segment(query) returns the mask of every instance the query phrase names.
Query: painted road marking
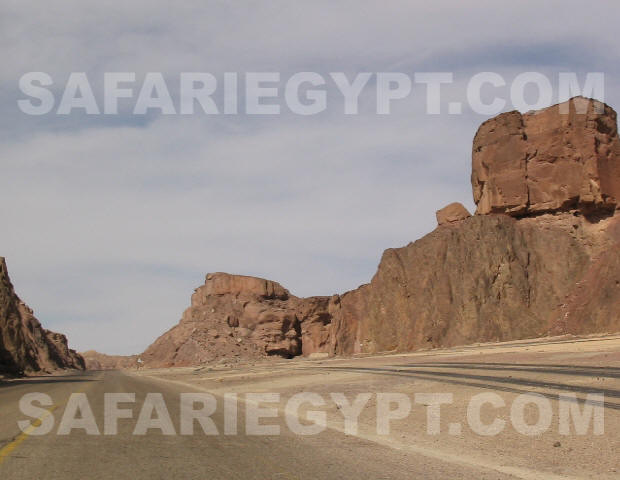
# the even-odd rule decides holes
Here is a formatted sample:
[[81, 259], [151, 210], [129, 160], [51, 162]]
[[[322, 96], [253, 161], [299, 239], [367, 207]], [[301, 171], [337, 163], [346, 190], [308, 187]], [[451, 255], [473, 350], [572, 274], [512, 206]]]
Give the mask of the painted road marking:
[[[29, 437], [32, 432], [41, 425], [43, 420], [50, 416], [60, 405], [54, 405], [38, 418], [26, 429], [12, 441], [0, 449], [0, 465], [4, 462], [17, 447]], [[88, 388], [85, 386], [73, 393], [82, 393]], [[103, 374], [101, 374], [94, 379], [99, 380]], [[66, 404], [68, 402], [68, 398]]]
[[38, 418], [27, 428], [12, 441], [3, 447], [0, 451], [0, 464], [2, 464], [5, 459], [24, 441], [28, 438], [33, 431], [40, 426], [45, 419], [51, 415], [58, 407], [58, 405], [54, 405], [48, 409], [45, 413]]

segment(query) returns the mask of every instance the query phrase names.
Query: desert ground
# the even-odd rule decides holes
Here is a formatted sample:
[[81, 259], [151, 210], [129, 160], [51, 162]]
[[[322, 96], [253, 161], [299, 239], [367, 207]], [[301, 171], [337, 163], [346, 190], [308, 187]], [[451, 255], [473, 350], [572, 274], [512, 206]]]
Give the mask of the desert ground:
[[[619, 440], [620, 416], [620, 334], [594, 337], [562, 337], [471, 346], [403, 354], [389, 354], [343, 358], [270, 359], [262, 362], [212, 365], [203, 367], [90, 372], [6, 380], [0, 386], [0, 478], [21, 479], [41, 478], [142, 479], [176, 478], [247, 479], [337, 479], [360, 478], [387, 479], [535, 479], [620, 478]], [[57, 435], [57, 427], [71, 392], [85, 392], [99, 427], [103, 426], [104, 392], [136, 393], [132, 419], [119, 419], [118, 435], [89, 435], [77, 428], [68, 435]], [[196, 435], [179, 435], [179, 394], [185, 392], [208, 392], [220, 402], [225, 395], [238, 394], [238, 435], [226, 435], [223, 431], [223, 407], [211, 415], [218, 434], [205, 435], [196, 424]], [[582, 435], [560, 433], [558, 415], [560, 394], [575, 394], [578, 399], [595, 392], [604, 394], [604, 433], [595, 435], [593, 425]], [[549, 399], [554, 417], [545, 432], [531, 436], [519, 433], [508, 418], [510, 407], [519, 395], [535, 393]], [[57, 423], [49, 434], [40, 436], [21, 434], [15, 419], [27, 419], [18, 406], [20, 398], [28, 392], [44, 392], [52, 397], [54, 404], [48, 407]], [[163, 435], [161, 430], [151, 429], [144, 435], [132, 435], [141, 402], [151, 392], [161, 392], [175, 427], [175, 435]], [[243, 430], [245, 413], [252, 403], [247, 394], [278, 393], [280, 401], [263, 405], [278, 409], [277, 418], [261, 418], [260, 425], [280, 425], [279, 435], [251, 435]], [[486, 436], [474, 432], [468, 423], [467, 408], [473, 396], [489, 392], [499, 395], [507, 406], [481, 408], [481, 419], [486, 425], [498, 418], [507, 420], [505, 427], [498, 435]], [[377, 432], [377, 394], [403, 393], [411, 398], [411, 413], [405, 418], [391, 421], [389, 434]], [[344, 418], [337, 404], [329, 399], [332, 393], [343, 393], [351, 402], [356, 394], [371, 394], [360, 416], [357, 431], [345, 430]], [[311, 425], [309, 411], [325, 411], [327, 428], [315, 435], [298, 435], [286, 426], [293, 414], [301, 425]], [[306, 406], [293, 413], [285, 409], [288, 399], [301, 392], [311, 392], [325, 399], [324, 406]], [[417, 394], [453, 394], [451, 403], [441, 406], [441, 416], [436, 419]], [[537, 424], [537, 411], [529, 407], [523, 410], [528, 424]], [[438, 431], [428, 431], [428, 424], [438, 425]]]

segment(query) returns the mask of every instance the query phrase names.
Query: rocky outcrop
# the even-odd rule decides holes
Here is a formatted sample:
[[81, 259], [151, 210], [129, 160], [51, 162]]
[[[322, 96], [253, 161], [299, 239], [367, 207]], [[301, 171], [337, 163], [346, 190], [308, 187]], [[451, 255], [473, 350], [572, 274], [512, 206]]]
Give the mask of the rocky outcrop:
[[5, 260], [0, 256], [0, 372], [15, 374], [46, 372], [67, 368], [84, 369], [84, 361], [80, 355], [68, 348], [67, 340], [64, 335], [44, 329], [34, 316], [32, 310], [19, 299], [15, 292], [9, 277]]
[[474, 140], [472, 183], [477, 212], [473, 218], [461, 204], [451, 204], [437, 212], [438, 229], [405, 247], [386, 250], [371, 282], [353, 291], [330, 297], [297, 298], [277, 283], [261, 279], [219, 273], [208, 275], [204, 286], [198, 288], [180, 324], [158, 339], [143, 355], [147, 366], [191, 365], [214, 361], [221, 357], [252, 358], [273, 354], [287, 357], [324, 352], [334, 355], [396, 351], [535, 337], [550, 334], [620, 332], [620, 214], [615, 209], [620, 196], [620, 151], [615, 112], [608, 106], [578, 97], [571, 103], [524, 115], [511, 111], [482, 124]]
[[452, 223], [460, 221], [470, 217], [471, 216], [468, 210], [460, 203], [454, 202], [441, 209], [436, 212], [436, 216], [437, 222], [439, 226], [443, 225], [447, 223]]
[[329, 297], [321, 298], [301, 299], [292, 295], [278, 283], [259, 278], [223, 273], [207, 274], [204, 285], [195, 290], [191, 300], [191, 305], [184, 313], [180, 323], [156, 340], [141, 356], [146, 367], [180, 366], [199, 364], [224, 360], [254, 359], [269, 355], [289, 357], [327, 350], [329, 343], [330, 312], [332, 301]]
[[514, 216], [522, 216], [547, 212], [566, 211], [578, 209], [584, 213], [610, 212], [614, 210], [620, 197], [620, 143], [617, 132], [617, 120], [615, 110], [598, 102], [579, 97], [565, 104], [557, 105], [540, 111], [523, 114], [515, 111], [503, 114], [482, 124], [475, 137], [473, 147], [472, 184], [477, 214], [504, 213]]

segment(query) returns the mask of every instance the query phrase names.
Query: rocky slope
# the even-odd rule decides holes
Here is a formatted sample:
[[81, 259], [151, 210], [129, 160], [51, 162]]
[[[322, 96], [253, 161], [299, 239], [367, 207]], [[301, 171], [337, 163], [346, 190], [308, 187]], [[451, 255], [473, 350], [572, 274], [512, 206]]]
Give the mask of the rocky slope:
[[69, 349], [64, 335], [44, 329], [34, 316], [32, 310], [19, 299], [15, 292], [9, 277], [5, 260], [0, 256], [0, 372], [14, 374], [46, 372], [67, 368], [84, 369], [85, 365], [82, 357], [73, 350]]
[[343, 354], [413, 349], [535, 337], [552, 333], [598, 333], [620, 330], [620, 215], [616, 209], [620, 195], [620, 141], [618, 137], [616, 113], [604, 104], [578, 97], [571, 102], [532, 113], [509, 112], [483, 123], [474, 140], [472, 159], [472, 187], [477, 210], [473, 218], [461, 204], [451, 204], [437, 212], [438, 229], [403, 248], [387, 249], [371, 282], [345, 294], [328, 297], [297, 298], [273, 281], [218, 273], [207, 275], [206, 283], [193, 294], [192, 303], [179, 324], [160, 337], [143, 355], [146, 366], [194, 365], [226, 358], [254, 358], [266, 355], [292, 356], [320, 352]]

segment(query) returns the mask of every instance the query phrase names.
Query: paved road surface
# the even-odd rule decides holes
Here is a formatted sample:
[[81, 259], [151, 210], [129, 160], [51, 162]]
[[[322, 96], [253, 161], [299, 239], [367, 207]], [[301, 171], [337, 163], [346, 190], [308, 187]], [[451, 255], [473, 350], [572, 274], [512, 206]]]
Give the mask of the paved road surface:
[[[518, 479], [529, 480], [620, 479], [620, 336], [596, 339], [527, 341], [407, 354], [346, 359], [277, 361], [245, 365], [153, 370], [134, 372], [92, 372], [54, 377], [37, 377], [0, 383], [0, 480], [145, 479], [241, 479], [245, 480], [296, 479], [423, 479]], [[430, 435], [426, 432], [427, 412], [425, 405], [414, 405], [410, 416], [395, 424], [389, 436], [378, 436], [372, 407], [362, 411], [357, 435], [342, 434], [342, 413], [334, 403], [325, 407], [329, 428], [319, 435], [302, 437], [283, 427], [279, 436], [248, 436], [244, 432], [246, 403], [238, 403], [240, 435], [224, 435], [221, 403], [213, 418], [222, 434], [207, 437], [196, 423], [194, 436], [166, 435], [151, 429], [144, 437], [132, 434], [146, 394], [161, 392], [175, 428], [179, 432], [180, 393], [209, 392], [220, 398], [224, 393], [278, 392], [284, 399], [305, 390], [329, 399], [331, 392], [342, 392], [350, 399], [366, 391], [376, 395], [368, 404], [376, 407], [377, 392], [401, 392], [412, 398], [418, 393], [452, 393], [454, 402], [442, 412], [441, 433]], [[92, 436], [79, 429], [64, 437], [55, 434], [70, 395], [75, 392], [86, 393], [99, 429], [103, 430], [104, 393], [136, 393], [132, 419], [119, 419], [119, 435]], [[576, 395], [581, 401], [591, 392], [604, 393], [605, 435], [562, 435], [558, 430], [558, 394]], [[554, 413], [551, 427], [541, 435], [523, 436], [509, 426], [510, 405], [521, 395], [535, 393], [549, 401]], [[53, 398], [53, 414], [57, 425], [48, 436], [22, 435], [16, 422], [27, 417], [19, 411], [19, 401], [25, 393], [42, 392]], [[466, 422], [468, 402], [479, 393], [499, 394], [506, 403], [506, 408], [487, 408], [486, 413], [506, 419], [507, 428], [498, 436], [484, 437], [472, 431]], [[450, 433], [452, 421], [463, 427], [457, 434]], [[261, 422], [285, 424], [281, 414], [279, 419], [266, 419]]]
[[[67, 399], [72, 392], [86, 392], [99, 426], [102, 430], [103, 393], [122, 392], [136, 393], [137, 406], [148, 392], [162, 392], [178, 432], [179, 393], [192, 390], [118, 372], [88, 372], [84, 374], [59, 377], [43, 377], [18, 381], [0, 386], [0, 447], [5, 451], [0, 461], [0, 478], [9, 480], [100, 479], [201, 479], [241, 479], [245, 480], [290, 479], [457, 479], [461, 478], [492, 479], [512, 478], [497, 473], [463, 467], [433, 459], [401, 452], [331, 431], [312, 437], [299, 437], [283, 431], [283, 435], [270, 437], [241, 435], [235, 436], [164, 436], [155, 429], [145, 436], [132, 436], [135, 420], [119, 420], [119, 434], [114, 436], [90, 436], [77, 429], [67, 436], [57, 436], [55, 427], [50, 435], [21, 437], [16, 421], [27, 417], [18, 411], [18, 401], [27, 392], [42, 392], [50, 395], [58, 407], [53, 412], [58, 426]], [[221, 420], [216, 413], [214, 419], [218, 425]]]

